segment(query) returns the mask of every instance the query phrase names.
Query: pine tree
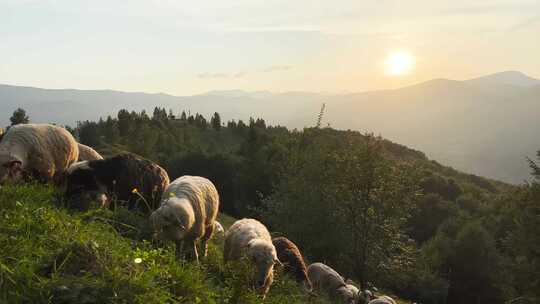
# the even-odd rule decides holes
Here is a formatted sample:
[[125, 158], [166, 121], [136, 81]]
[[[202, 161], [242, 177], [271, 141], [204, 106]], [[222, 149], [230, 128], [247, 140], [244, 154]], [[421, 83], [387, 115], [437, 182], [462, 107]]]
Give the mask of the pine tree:
[[215, 112], [212, 118], [211, 117], [211, 122], [212, 128], [218, 131], [221, 129], [221, 119], [219, 113]]

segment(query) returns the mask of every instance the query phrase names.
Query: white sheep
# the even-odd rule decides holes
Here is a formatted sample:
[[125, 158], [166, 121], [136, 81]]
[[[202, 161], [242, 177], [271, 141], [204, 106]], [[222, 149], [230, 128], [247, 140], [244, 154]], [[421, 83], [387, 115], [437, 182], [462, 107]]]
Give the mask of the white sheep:
[[384, 295], [382, 296], [380, 296], [375, 299], [372, 300], [367, 303], [369, 304], [396, 304], [395, 300], [388, 296]]
[[182, 176], [171, 183], [166, 189], [162, 196], [161, 206], [151, 214], [150, 219], [152, 225], [157, 239], [172, 240], [176, 242], [177, 256], [181, 256], [184, 242], [189, 246], [188, 254], [198, 261], [198, 254], [196, 244], [197, 240], [202, 239], [202, 255], [206, 258], [207, 252], [208, 242], [213, 235], [215, 222], [219, 207], [219, 195], [213, 183], [206, 178], [194, 176]]
[[65, 170], [73, 163], [77, 161], [79, 154], [77, 143], [71, 134], [63, 128], [46, 124], [22, 124], [11, 127], [3, 137], [0, 146], [0, 183], [8, 180], [17, 181], [25, 177], [30, 176], [40, 181], [45, 182], [51, 181], [60, 182]]
[[331, 297], [341, 303], [352, 304], [360, 303], [360, 293], [357, 287], [351, 284], [347, 284], [342, 276], [336, 271], [330, 267], [322, 263], [313, 263], [307, 268], [308, 277], [312, 284], [314, 290], [322, 291], [326, 293]]
[[92, 148], [88, 146], [78, 143], [79, 155], [78, 160], [79, 162], [83, 161], [100, 160], [104, 159], [99, 153]]
[[275, 264], [281, 264], [277, 256], [277, 253], [272, 241], [271, 235], [265, 226], [255, 219], [242, 219], [235, 222], [227, 231], [225, 235], [224, 256], [224, 261], [238, 260], [244, 257], [248, 257], [254, 264], [256, 271], [256, 285], [258, 292], [262, 295], [263, 300], [273, 281], [273, 272]]

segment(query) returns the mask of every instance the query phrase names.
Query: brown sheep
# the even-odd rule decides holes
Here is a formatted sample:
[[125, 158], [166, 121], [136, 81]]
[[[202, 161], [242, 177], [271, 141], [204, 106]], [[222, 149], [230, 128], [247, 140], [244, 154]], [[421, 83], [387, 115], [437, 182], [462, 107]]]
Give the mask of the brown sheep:
[[299, 249], [293, 242], [288, 239], [284, 237], [277, 237], [272, 239], [273, 244], [276, 249], [279, 260], [283, 263], [285, 272], [290, 274], [297, 282], [302, 284], [308, 291], [312, 289], [311, 283], [307, 275], [307, 268], [302, 255]]

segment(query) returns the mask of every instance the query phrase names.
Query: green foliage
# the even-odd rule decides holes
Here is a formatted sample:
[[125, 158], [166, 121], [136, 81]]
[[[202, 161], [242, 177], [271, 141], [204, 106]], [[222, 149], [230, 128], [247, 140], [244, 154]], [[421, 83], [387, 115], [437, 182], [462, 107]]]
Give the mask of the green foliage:
[[423, 243], [433, 237], [440, 225], [450, 218], [457, 216], [459, 208], [452, 202], [445, 200], [437, 194], [429, 193], [419, 199], [415, 209], [413, 209], [411, 213], [413, 215], [409, 218], [408, 225], [409, 229], [408, 234], [415, 240], [420, 243]]
[[[532, 173], [532, 182], [511, 195], [508, 195], [502, 202], [504, 215], [499, 219], [507, 229], [503, 242], [504, 250], [507, 255], [504, 264], [508, 269], [507, 277], [512, 289], [509, 291], [507, 286], [506, 290], [513, 298], [522, 298], [531, 302], [536, 302], [540, 301], [540, 190], [540, 169], [536, 162], [529, 160]], [[540, 150], [537, 157], [540, 162]]]
[[[127, 150], [156, 161], [168, 171], [172, 179], [185, 174], [209, 177], [216, 185], [221, 197], [221, 211], [236, 217], [257, 217], [277, 234], [284, 234], [298, 244], [310, 261], [324, 261], [348, 277], [363, 283], [367, 281], [389, 289], [401, 296], [423, 303], [470, 303], [458, 295], [470, 293], [469, 285], [479, 289], [476, 299], [499, 303], [516, 298], [539, 299], [538, 260], [538, 215], [540, 172], [535, 162], [530, 161], [534, 176], [529, 186], [518, 187], [461, 172], [428, 159], [423, 153], [381, 138], [352, 131], [341, 131], [328, 128], [316, 128], [289, 131], [285, 128], [268, 126], [262, 118], [250, 118], [248, 124], [241, 120], [223, 123], [217, 112], [208, 121], [199, 113], [182, 112], [178, 117], [157, 106], [151, 115], [121, 110], [116, 117], [96, 122], [82, 122], [74, 131], [84, 143], [92, 145], [105, 155]], [[149, 239], [149, 233], [144, 220], [134, 216], [127, 211], [120, 209], [115, 211], [93, 210], [77, 216], [86, 223], [110, 226], [119, 237], [131, 240]], [[217, 254], [201, 265], [213, 289], [227, 298], [249, 303], [257, 297], [249, 291], [242, 290], [241, 273], [236, 281], [229, 278], [237, 275], [225, 267]], [[473, 258], [479, 260], [478, 268], [471, 272], [466, 266]], [[487, 270], [501, 272], [499, 278], [486, 274]], [[220, 239], [210, 249], [219, 252]], [[269, 300], [287, 293], [274, 294]], [[277, 286], [286, 282], [278, 279]]]
[[380, 139], [371, 136], [347, 138], [343, 141], [332, 142], [324, 130], [313, 129], [298, 136], [297, 141], [288, 158], [281, 181], [272, 197], [268, 199], [268, 208], [263, 213], [263, 217], [281, 232], [298, 242], [313, 259], [327, 261], [345, 275], [352, 276], [364, 283], [368, 280], [381, 280], [385, 275], [387, 268], [406, 261], [400, 259], [403, 247], [401, 229], [417, 194], [414, 181], [414, 172], [410, 167], [393, 165], [383, 157]]
[[17, 108], [13, 113], [11, 117], [10, 118], [11, 126], [17, 125], [20, 124], [25, 124], [29, 123], [29, 118], [27, 115], [25, 110], [21, 108]]
[[496, 287], [500, 272], [499, 263], [499, 257], [495, 245], [495, 241], [479, 222], [472, 222], [466, 224], [457, 234], [450, 259], [450, 270], [449, 277], [450, 285], [448, 293], [448, 303], [496, 303], [501, 301], [501, 296]]
[[219, 114], [220, 113], [215, 112], [211, 119], [211, 124], [214, 130], [219, 131], [221, 128], [221, 118]]

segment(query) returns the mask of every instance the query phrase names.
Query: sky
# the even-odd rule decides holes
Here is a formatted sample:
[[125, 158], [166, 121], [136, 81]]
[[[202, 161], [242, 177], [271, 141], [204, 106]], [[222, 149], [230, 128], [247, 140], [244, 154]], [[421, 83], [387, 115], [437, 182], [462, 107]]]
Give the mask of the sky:
[[[359, 1], [355, 0], [218, 0], [214, 1], [152, 0], [96, 0], [90, 1], [68, 0], [0, 0], [0, 83], [48, 88], [108, 89], [128, 91], [161, 92], [177, 95], [190, 95], [215, 90], [239, 89], [251, 91], [304, 91], [334, 93], [353, 92], [400, 87], [435, 78], [465, 79], [508, 70], [517, 70], [540, 79], [540, 0], [400, 0]], [[388, 57], [397, 53], [406, 53], [415, 60], [409, 72], [401, 75], [390, 75], [385, 67]]]

